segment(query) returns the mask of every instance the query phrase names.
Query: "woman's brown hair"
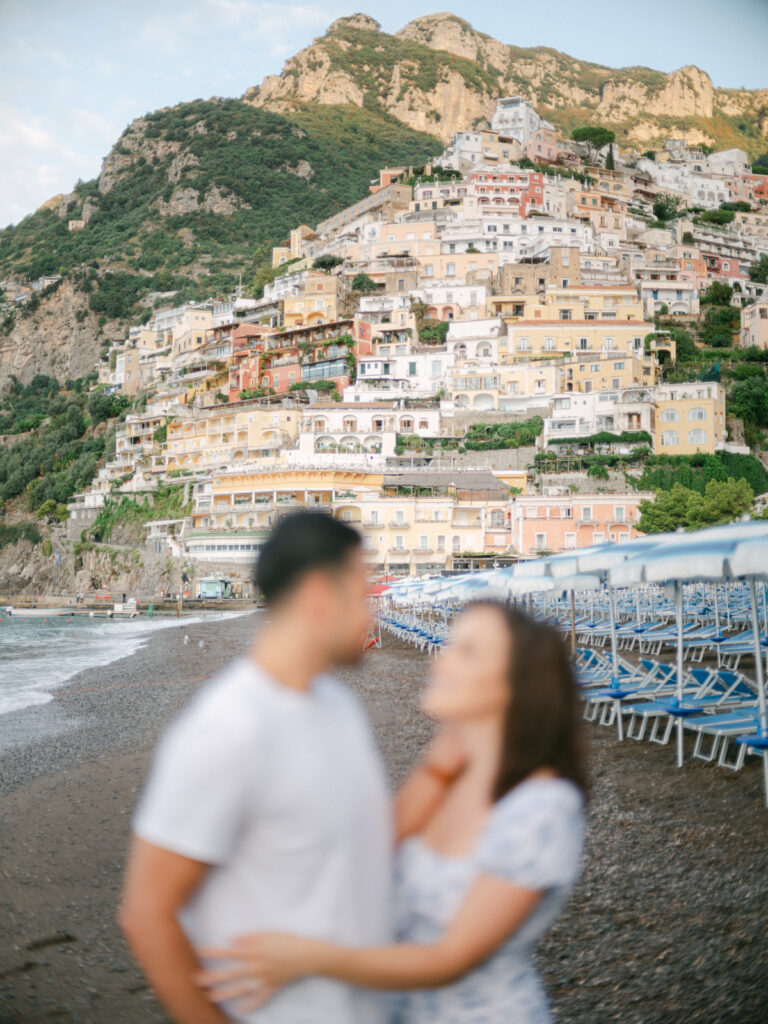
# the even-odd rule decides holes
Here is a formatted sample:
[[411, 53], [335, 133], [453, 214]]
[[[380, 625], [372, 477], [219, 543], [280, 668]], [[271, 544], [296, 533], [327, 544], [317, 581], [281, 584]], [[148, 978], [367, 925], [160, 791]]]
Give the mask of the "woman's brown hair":
[[571, 780], [586, 794], [587, 788], [581, 708], [578, 686], [565, 644], [556, 630], [500, 602], [488, 600], [473, 603], [472, 607], [487, 607], [498, 611], [510, 635], [511, 650], [508, 677], [511, 695], [505, 718], [501, 761], [494, 789], [494, 799], [498, 800], [533, 772], [542, 768], [551, 768], [560, 777]]

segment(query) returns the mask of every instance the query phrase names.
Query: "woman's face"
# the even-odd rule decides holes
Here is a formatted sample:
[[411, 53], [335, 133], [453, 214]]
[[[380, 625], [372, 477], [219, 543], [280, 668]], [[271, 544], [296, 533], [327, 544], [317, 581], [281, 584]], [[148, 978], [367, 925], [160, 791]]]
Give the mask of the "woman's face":
[[511, 636], [500, 612], [490, 607], [479, 607], [468, 610], [458, 617], [452, 629], [449, 643], [436, 659], [431, 674], [430, 683], [422, 699], [422, 710], [436, 720], [447, 722], [460, 722], [487, 716], [504, 714], [510, 699], [509, 670], [511, 651]]

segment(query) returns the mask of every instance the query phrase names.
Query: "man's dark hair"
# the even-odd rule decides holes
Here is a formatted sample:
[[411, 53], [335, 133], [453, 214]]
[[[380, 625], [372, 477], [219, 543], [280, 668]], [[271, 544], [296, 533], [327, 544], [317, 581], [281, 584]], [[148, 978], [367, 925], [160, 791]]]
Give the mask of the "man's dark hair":
[[362, 539], [359, 533], [348, 525], [322, 512], [304, 511], [288, 515], [279, 521], [260, 551], [254, 574], [254, 582], [270, 606], [290, 592], [308, 573], [319, 569], [330, 570], [343, 568], [351, 551], [361, 546]]

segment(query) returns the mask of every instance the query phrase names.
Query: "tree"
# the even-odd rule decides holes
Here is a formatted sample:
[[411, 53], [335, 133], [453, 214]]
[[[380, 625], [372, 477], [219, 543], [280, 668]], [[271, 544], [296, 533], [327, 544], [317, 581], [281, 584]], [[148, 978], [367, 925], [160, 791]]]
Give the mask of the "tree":
[[739, 310], [729, 305], [709, 305], [706, 310], [704, 322], [700, 330], [700, 338], [703, 345], [716, 348], [729, 348], [733, 346], [733, 335], [738, 330], [740, 322], [740, 315]]
[[700, 297], [701, 304], [728, 306], [732, 303], [733, 292], [732, 286], [726, 282], [717, 280], [713, 280]]
[[747, 480], [730, 477], [723, 481], [712, 479], [707, 483], [703, 493], [684, 486], [680, 483], [675, 483], [670, 490], [658, 492], [654, 501], [644, 500], [640, 501], [640, 517], [637, 528], [644, 533], [670, 532], [680, 528], [693, 529], [734, 521], [750, 510], [754, 499], [754, 493]]
[[605, 168], [607, 170], [615, 170], [615, 161], [613, 151], [613, 146], [614, 145], [610, 144], [607, 156], [606, 155]]
[[755, 282], [764, 284], [768, 283], [768, 254], [762, 254], [758, 259], [751, 264], [749, 275], [750, 280]]
[[615, 133], [607, 129], [600, 126], [582, 126], [574, 129], [571, 134], [571, 137], [574, 141], [586, 143], [590, 154], [590, 160], [594, 161], [597, 152], [607, 145], [612, 144], [615, 140]]
[[731, 387], [728, 398], [729, 412], [733, 415], [742, 419], [747, 424], [759, 427], [768, 427], [768, 379], [763, 372], [760, 376], [756, 376], [734, 383]]
[[328, 254], [320, 256], [313, 261], [313, 269], [329, 272], [329, 271], [343, 263], [343, 259], [339, 257]]
[[670, 490], [658, 492], [654, 500], [642, 499], [639, 506], [640, 516], [638, 523], [638, 529], [644, 533], [670, 532], [685, 524], [689, 496], [694, 492], [676, 482]]
[[702, 221], [712, 223], [722, 226], [733, 221], [735, 216], [734, 212], [730, 210], [718, 209], [709, 209], [702, 212], [698, 218]]
[[666, 194], [659, 194], [656, 198], [653, 204], [653, 213], [657, 220], [665, 222], [678, 216], [681, 202], [679, 198]]
[[63, 522], [68, 518], [69, 514], [66, 504], [58, 503], [53, 499], [49, 498], [40, 505], [36, 513], [37, 520], [45, 520], [49, 522]]
[[378, 290], [377, 284], [365, 273], [358, 273], [353, 278], [351, 287], [353, 291], [358, 291], [368, 293]]
[[682, 234], [682, 240], [683, 244], [691, 245], [695, 244], [694, 237], [692, 233], [687, 231]]
[[688, 501], [686, 515], [686, 526], [691, 530], [711, 525], [732, 522], [750, 510], [754, 499], [754, 493], [745, 479], [734, 480], [731, 476], [727, 481], [710, 480], [706, 486], [704, 495], [692, 491]]

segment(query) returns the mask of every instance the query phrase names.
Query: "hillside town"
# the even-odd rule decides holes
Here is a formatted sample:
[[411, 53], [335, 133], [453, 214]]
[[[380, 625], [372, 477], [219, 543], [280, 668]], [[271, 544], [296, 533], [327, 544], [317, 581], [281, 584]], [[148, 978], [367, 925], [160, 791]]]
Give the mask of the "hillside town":
[[104, 508], [124, 496], [142, 498], [169, 484], [183, 486], [187, 515], [145, 523], [149, 549], [188, 560], [198, 574], [215, 569], [243, 577], [276, 516], [298, 507], [323, 508], [363, 530], [367, 560], [375, 573], [401, 575], [465, 570], [637, 535], [640, 505], [655, 495], [636, 486], [648, 455], [750, 454], [727, 415], [725, 390], [716, 371], [699, 379], [665, 381], [665, 370], [677, 363], [676, 329], [698, 319], [702, 294], [716, 281], [728, 285], [742, 321], [732, 344], [768, 349], [768, 296], [749, 268], [768, 252], [768, 175], [754, 174], [742, 149], [711, 152], [676, 139], [643, 156], [563, 137], [524, 98], [502, 98], [488, 126], [463, 131], [428, 165], [385, 167], [360, 200], [316, 225], [286, 225], [286, 241], [272, 250], [272, 269], [257, 298], [237, 294], [174, 307], [172, 296], [103, 356], [98, 378], [108, 393], [147, 400], [118, 427], [115, 456], [68, 506], [70, 539], [81, 538]]

